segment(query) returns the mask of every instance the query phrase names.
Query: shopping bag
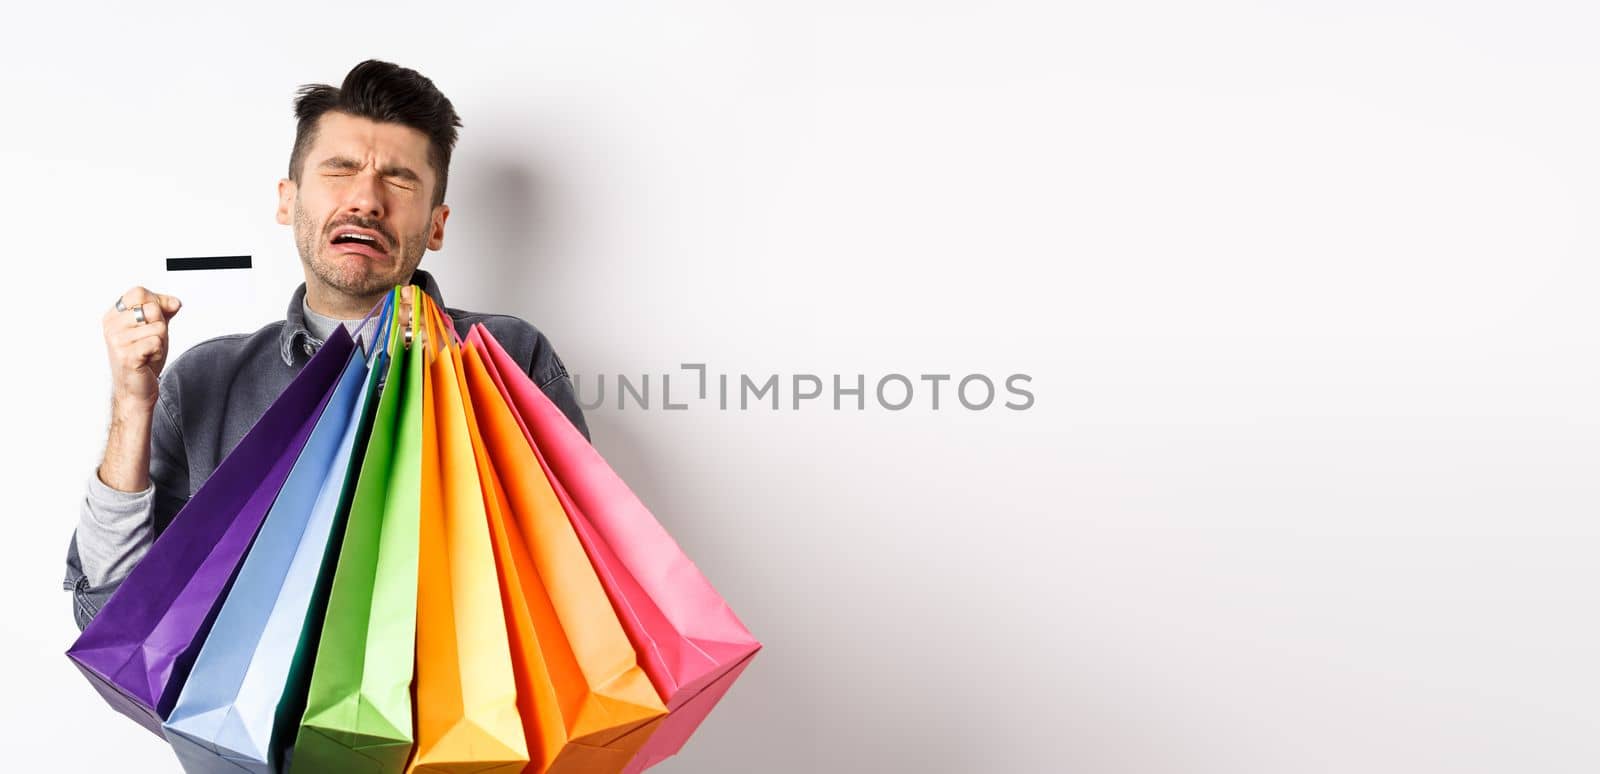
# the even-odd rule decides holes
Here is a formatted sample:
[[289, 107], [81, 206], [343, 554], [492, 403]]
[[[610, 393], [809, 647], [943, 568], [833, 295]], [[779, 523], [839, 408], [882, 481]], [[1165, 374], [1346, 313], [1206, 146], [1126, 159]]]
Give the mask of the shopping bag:
[[[368, 367], [368, 357], [357, 348], [263, 523], [201, 649], [163, 730], [188, 774], [248, 771], [275, 774], [296, 728], [304, 700], [304, 682], [300, 677], [319, 626], [331, 569], [330, 540], [339, 533], [358, 469], [357, 447], [364, 439], [371, 416], [367, 410], [380, 370]], [[393, 293], [373, 311], [382, 310], [378, 328], [385, 334]], [[376, 341], [367, 343], [377, 357]]]
[[631, 774], [676, 754], [762, 647], [662, 526], [591, 445], [480, 323], [471, 330], [467, 341], [487, 355], [488, 371], [509, 403], [595, 569], [639, 657], [639, 661], [670, 711], [624, 770]]
[[460, 356], [453, 328], [440, 319], [431, 301], [424, 296], [416, 310], [427, 323], [428, 337], [423, 352], [428, 364], [429, 379], [424, 394], [424, 423], [432, 422], [433, 434], [424, 433], [422, 460], [422, 506], [417, 610], [416, 751], [408, 772], [521, 772], [528, 763], [528, 751], [518, 708], [506, 626], [485, 511], [484, 496], [470, 439], [470, 419], [459, 380]]
[[285, 769], [293, 774], [323, 774], [327, 772], [394, 773], [403, 771], [413, 744], [412, 681], [414, 662], [422, 419], [423, 360], [403, 344], [398, 315], [389, 323], [383, 381], [338, 552], [310, 676], [305, 708]]
[[354, 349], [352, 338], [341, 328], [326, 342], [193, 495], [66, 653], [112, 706], [159, 735], [248, 546], [315, 425]]
[[633, 648], [565, 512], [509, 406], [495, 384], [476, 345], [469, 343], [462, 351], [474, 420], [474, 444], [485, 489], [503, 595], [513, 636], [513, 658], [533, 763], [525, 771], [531, 774], [560, 773], [613, 774], [620, 772], [666, 715], [666, 707], [639, 665]]

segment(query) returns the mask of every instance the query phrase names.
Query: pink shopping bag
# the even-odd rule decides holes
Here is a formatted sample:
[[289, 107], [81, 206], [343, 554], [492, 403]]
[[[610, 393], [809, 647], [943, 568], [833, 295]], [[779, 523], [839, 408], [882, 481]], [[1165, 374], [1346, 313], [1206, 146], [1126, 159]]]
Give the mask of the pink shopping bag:
[[482, 325], [474, 325], [467, 339], [486, 353], [490, 373], [514, 410], [639, 656], [639, 661], [670, 712], [623, 772], [639, 772], [677, 753], [762, 647], [669, 534], [560, 409], [556, 407]]

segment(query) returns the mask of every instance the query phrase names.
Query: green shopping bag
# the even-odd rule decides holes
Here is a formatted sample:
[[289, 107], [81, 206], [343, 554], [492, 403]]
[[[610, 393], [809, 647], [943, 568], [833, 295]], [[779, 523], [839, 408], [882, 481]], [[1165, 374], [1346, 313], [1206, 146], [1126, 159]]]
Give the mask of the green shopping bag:
[[404, 345], [397, 314], [388, 335], [386, 376], [352, 501], [310, 679], [306, 706], [286, 769], [293, 774], [337, 772], [383, 774], [403, 772], [414, 743], [411, 688], [414, 664], [419, 532], [422, 425], [423, 358]]

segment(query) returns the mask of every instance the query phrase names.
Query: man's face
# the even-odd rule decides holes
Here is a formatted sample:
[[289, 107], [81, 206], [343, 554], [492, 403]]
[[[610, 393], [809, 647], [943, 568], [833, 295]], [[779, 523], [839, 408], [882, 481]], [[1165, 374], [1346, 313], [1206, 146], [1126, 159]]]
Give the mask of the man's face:
[[[428, 137], [418, 130], [392, 123], [380, 123], [332, 111], [319, 118], [319, 129], [302, 163], [300, 185], [286, 178], [279, 181], [278, 223], [293, 224], [295, 241], [310, 283], [320, 284], [327, 292], [353, 300], [369, 299], [409, 280], [426, 249], [440, 249], [448, 205], [431, 206], [437, 176], [428, 163]], [[353, 228], [376, 236], [376, 243], [352, 241], [341, 232]]]

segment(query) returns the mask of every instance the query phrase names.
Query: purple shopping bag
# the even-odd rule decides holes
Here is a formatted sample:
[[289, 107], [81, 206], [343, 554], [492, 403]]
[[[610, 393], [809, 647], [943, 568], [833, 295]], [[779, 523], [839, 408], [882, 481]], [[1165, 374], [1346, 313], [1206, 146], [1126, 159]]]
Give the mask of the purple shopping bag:
[[112, 706], [160, 736], [162, 721], [168, 716], [247, 550], [292, 467], [354, 351], [354, 341], [344, 326], [338, 326], [329, 339], [197, 490], [66, 653]]

